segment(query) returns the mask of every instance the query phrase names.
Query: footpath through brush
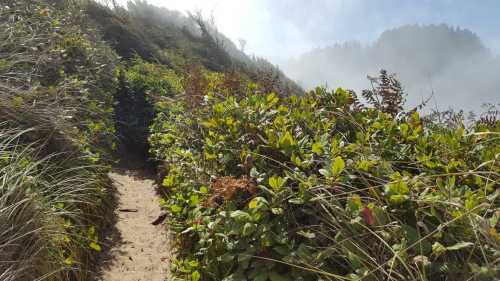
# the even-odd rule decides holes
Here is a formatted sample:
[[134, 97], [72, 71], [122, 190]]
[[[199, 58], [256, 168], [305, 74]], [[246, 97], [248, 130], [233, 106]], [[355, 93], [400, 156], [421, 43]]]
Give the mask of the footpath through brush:
[[167, 231], [164, 224], [153, 225], [152, 223], [161, 212], [155, 190], [154, 182], [143, 170], [121, 169], [116, 169], [110, 175], [117, 191], [118, 206], [116, 210], [116, 222], [115, 227], [107, 242], [110, 246], [102, 261], [100, 276], [97, 280], [104, 281], [160, 281], [169, 280], [169, 272], [168, 268], [170, 257], [166, 254], [170, 252]]

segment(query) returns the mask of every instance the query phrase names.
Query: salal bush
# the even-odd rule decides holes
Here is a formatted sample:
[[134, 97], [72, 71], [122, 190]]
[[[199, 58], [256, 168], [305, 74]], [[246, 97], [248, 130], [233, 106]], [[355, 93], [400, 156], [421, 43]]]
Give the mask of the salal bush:
[[417, 112], [402, 113], [395, 116], [372, 108], [360, 107], [351, 92], [340, 89], [332, 92], [320, 88], [301, 97], [280, 98], [274, 94], [248, 94], [241, 97], [207, 91], [202, 103], [195, 106], [181, 98], [158, 114], [151, 129], [150, 141], [152, 152], [164, 162], [162, 189], [165, 196], [161, 202], [171, 215], [172, 228], [176, 232], [179, 252], [176, 268], [180, 278], [191, 280], [428, 280], [493, 280], [498, 274], [500, 237], [498, 233], [500, 125], [450, 128], [424, 123]]

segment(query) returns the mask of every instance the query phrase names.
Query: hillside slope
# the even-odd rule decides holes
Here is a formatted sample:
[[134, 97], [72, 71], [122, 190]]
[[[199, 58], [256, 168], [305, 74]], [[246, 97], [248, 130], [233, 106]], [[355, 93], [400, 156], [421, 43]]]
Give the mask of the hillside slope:
[[276, 87], [271, 89], [280, 93], [293, 93], [298, 94], [303, 91], [294, 83], [290, 80], [275, 66], [263, 59], [257, 58], [251, 58], [237, 48], [232, 41], [217, 31], [215, 26], [198, 14], [191, 14], [187, 16], [177, 11], [172, 11], [149, 4], [145, 1], [129, 1], [126, 9], [118, 6], [113, 10], [91, 1], [86, 8], [89, 17], [94, 20], [102, 31], [104, 39], [108, 41], [123, 58], [130, 59], [137, 55], [150, 62], [158, 62], [177, 69], [185, 64], [201, 64], [210, 71], [226, 72], [237, 71], [246, 74], [255, 81], [273, 80], [274, 86], [269, 83], [268, 87]]
[[[293, 94], [302, 94], [303, 90], [287, 77], [276, 67], [264, 59], [251, 58], [236, 48], [231, 41], [217, 31], [215, 27], [199, 15], [184, 15], [179, 12], [153, 6], [144, 1], [129, 1], [126, 9], [118, 6], [112, 9], [90, 0], [84, 7], [89, 18], [99, 29], [103, 37], [123, 59], [120, 84], [119, 94], [116, 98], [120, 104], [116, 110], [118, 135], [126, 142], [147, 152], [147, 128], [154, 115], [151, 99], [155, 94], [172, 96], [177, 92], [187, 91], [194, 84], [206, 83], [206, 79], [194, 82], [190, 80], [199, 73], [220, 73], [225, 75], [228, 83], [243, 79], [254, 81], [261, 92], [274, 92], [282, 96]], [[163, 86], [152, 79], [144, 81], [146, 74], [163, 80]], [[138, 114], [129, 115], [130, 111]], [[191, 90], [197, 91], [194, 85]]]
[[[119, 146], [128, 145], [136, 152], [147, 154], [148, 127], [155, 115], [154, 99], [170, 96], [191, 84], [190, 74], [215, 75], [214, 69], [240, 77], [253, 77], [261, 82], [262, 91], [274, 91], [284, 94], [291, 88], [299, 89], [268, 63], [251, 60], [232, 46], [232, 54], [237, 53], [239, 60], [216, 42], [225, 38], [214, 39], [213, 30], [200, 19], [198, 21], [138, 2], [128, 12], [122, 9], [112, 10], [93, 1], [53, 0], [2, 1], [0, 9], [0, 176], [0, 280], [10, 281], [37, 280], [87, 280], [92, 274], [97, 256], [102, 250], [105, 225], [110, 222], [115, 202], [113, 189], [108, 174], [110, 167], [120, 155], [114, 152]], [[172, 23], [171, 16], [184, 22], [186, 26]]]
[[72, 8], [62, 11], [42, 1], [29, 0], [25, 1], [4, 1], [0, 9], [0, 203], [0, 280], [18, 281], [33, 280], [82, 280], [87, 277], [96, 253], [100, 250], [100, 232], [107, 219], [106, 214], [113, 202], [106, 166], [114, 143], [113, 96], [116, 84], [112, 74], [118, 57], [98, 36], [85, 18]]
[[[406, 110], [400, 82], [383, 70], [373, 81], [373, 89], [362, 93], [365, 103], [353, 92], [339, 88], [333, 92], [320, 87], [306, 94], [267, 61], [247, 57], [205, 20], [196, 15], [186, 16], [135, 0], [127, 9], [106, 7], [91, 0], [3, 0], [0, 13], [0, 281], [48, 280], [77, 281], [92, 280], [99, 255], [110, 246], [138, 254], [134, 257], [119, 252], [112, 258], [119, 263], [103, 274], [108, 278], [122, 280], [120, 263], [139, 272], [137, 278], [161, 278], [159, 266], [151, 273], [132, 261], [137, 257], [158, 266], [163, 257], [171, 257], [172, 279], [197, 281], [368, 280], [494, 280], [499, 275], [500, 235], [499, 189], [500, 183], [500, 124], [497, 111], [488, 112], [466, 127], [461, 116], [452, 112], [436, 116], [422, 116], [417, 109]], [[116, 225], [122, 236], [146, 248], [143, 252], [115, 243], [105, 230], [115, 222], [117, 189], [122, 203], [139, 204], [137, 214], [122, 214]], [[109, 174], [120, 160], [128, 164], [132, 160], [157, 169], [156, 185], [129, 170], [125, 175]], [[163, 230], [150, 224], [158, 209], [175, 238], [167, 248]], [[127, 184], [122, 188], [113, 188], [112, 181]]]

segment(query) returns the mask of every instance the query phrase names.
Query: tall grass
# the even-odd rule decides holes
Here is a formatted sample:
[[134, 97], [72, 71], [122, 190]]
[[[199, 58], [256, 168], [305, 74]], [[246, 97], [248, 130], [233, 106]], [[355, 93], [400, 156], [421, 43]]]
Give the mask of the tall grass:
[[100, 231], [107, 222], [103, 213], [109, 213], [111, 198], [105, 156], [112, 138], [112, 108], [113, 72], [115, 56], [99, 39], [94, 30], [83, 22], [84, 16], [77, 12], [79, 6], [61, 5], [70, 3], [63, 1], [48, 1], [29, 0], [25, 1], [1, 1], [0, 14], [0, 280], [86, 280], [92, 275], [92, 265], [100, 246]]
[[[449, 200], [427, 201], [420, 198], [412, 198], [411, 203], [420, 207], [412, 212], [424, 214], [429, 209], [435, 209], [442, 214], [443, 220], [433, 229], [434, 225], [422, 216], [412, 227], [407, 218], [403, 220], [398, 213], [374, 214], [376, 222], [374, 226], [367, 226], [364, 219], [356, 223], [344, 206], [346, 200], [354, 194], [359, 194], [364, 192], [356, 187], [345, 186], [346, 191], [340, 193], [330, 186], [315, 187], [313, 201], [316, 201], [319, 210], [315, 213], [321, 223], [308, 229], [318, 236], [317, 251], [330, 255], [340, 261], [339, 268], [346, 267], [363, 268], [353, 280], [362, 276], [364, 280], [447, 280], [463, 280], [466, 271], [472, 271], [467, 280], [492, 280], [497, 273], [500, 261], [491, 254], [492, 249], [499, 249], [500, 243], [491, 236], [489, 221], [485, 218], [498, 208], [498, 201], [494, 199], [485, 202], [471, 209], [467, 208], [461, 198], [453, 198]], [[436, 249], [431, 256], [427, 248], [432, 246], [431, 242], [443, 232], [447, 232], [449, 245], [457, 245], [456, 254], [450, 249], [444, 258], [438, 258]], [[487, 178], [490, 184], [500, 186], [500, 174], [492, 169], [491, 171], [458, 173]], [[361, 197], [361, 201], [379, 206], [385, 202], [370, 194], [370, 190], [378, 190], [388, 183], [386, 180], [384, 184], [368, 188]], [[315, 267], [305, 266], [306, 270], [316, 272], [326, 280], [338, 280], [333, 272], [318, 271]], [[401, 232], [407, 232], [407, 239], [396, 241], [398, 247], [387, 243], [391, 236]], [[429, 181], [434, 177], [451, 175], [443, 174], [428, 177]], [[470, 268], [471, 264], [482, 265], [484, 267]], [[490, 195], [494, 198], [498, 197], [498, 192]], [[470, 231], [476, 239], [470, 239]], [[431, 184], [425, 188], [433, 188]]]
[[15, 142], [20, 133], [10, 130], [2, 130], [0, 134], [0, 155], [1, 159], [0, 180], [0, 222], [2, 226], [0, 234], [0, 266], [1, 280], [24, 280], [35, 279], [36, 273], [35, 265], [42, 251], [44, 242], [39, 236], [42, 226], [42, 213], [38, 211], [34, 203], [26, 193], [26, 183], [21, 182], [32, 177], [31, 167], [26, 167], [26, 169], [20, 169], [23, 160], [27, 154], [26, 150], [18, 146]]
[[[1, 227], [0, 232], [0, 280], [70, 280], [70, 276], [76, 280], [85, 280], [89, 273], [89, 266], [96, 252], [88, 245], [93, 242], [99, 243], [97, 234], [92, 233], [104, 223], [104, 218], [101, 214], [108, 205], [110, 199], [108, 195], [109, 181], [105, 175], [107, 168], [89, 164], [83, 155], [76, 150], [65, 150], [73, 145], [67, 140], [54, 138], [54, 134], [47, 133], [43, 127], [35, 127], [24, 129], [14, 122], [2, 122], [0, 126], [0, 223]], [[36, 121], [24, 119], [24, 122], [36, 125]]]

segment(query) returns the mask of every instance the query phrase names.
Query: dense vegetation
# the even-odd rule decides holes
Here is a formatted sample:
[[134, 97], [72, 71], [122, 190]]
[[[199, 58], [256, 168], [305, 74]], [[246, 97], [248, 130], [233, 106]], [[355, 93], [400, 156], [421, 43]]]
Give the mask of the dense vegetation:
[[452, 113], [421, 116], [416, 109], [405, 111], [402, 86], [385, 71], [372, 80], [373, 89], [362, 92], [364, 103], [351, 91], [319, 88], [306, 94], [266, 60], [249, 58], [199, 15], [185, 16], [138, 1], [130, 3], [127, 8], [104, 6], [93, 1], [21, 0], [2, 2], [0, 24], [0, 280], [89, 280], [97, 253], [101, 251], [103, 230], [113, 209], [113, 192], [106, 174], [117, 157], [114, 151], [125, 146], [158, 164], [162, 205], [169, 212], [169, 227], [175, 232], [178, 255], [173, 269], [180, 280], [454, 280], [494, 280], [499, 274], [499, 190], [500, 124], [494, 111], [465, 126], [460, 115]]
[[[212, 67], [220, 71], [234, 71], [261, 81], [270, 81], [267, 85], [281, 87], [273, 89], [284, 93], [285, 89], [298, 88], [277, 69], [265, 61], [249, 58], [234, 48], [230, 51], [218, 41], [227, 40], [199, 17], [190, 18], [169, 13], [142, 2], [131, 3], [128, 11], [120, 8], [114, 10], [92, 1], [38, 0], [1, 1], [0, 14], [0, 177], [0, 280], [86, 280], [92, 276], [96, 254], [102, 250], [102, 235], [109, 218], [105, 214], [112, 214], [113, 195], [107, 173], [116, 156], [113, 152], [120, 146], [127, 146], [144, 155], [147, 151], [148, 126], [154, 117], [152, 91], [158, 96], [166, 96], [171, 90], [161, 91], [168, 81], [178, 81], [172, 90], [179, 90], [181, 79], [176, 78], [179, 72], [186, 78], [191, 71]], [[159, 15], [166, 12], [162, 18], [149, 17], [150, 13]]]
[[499, 241], [498, 228], [498, 191], [499, 123], [477, 124], [471, 128], [442, 126], [422, 119], [416, 111], [401, 112], [403, 99], [395, 100], [384, 83], [372, 93], [373, 107], [362, 107], [353, 93], [340, 89], [330, 93], [321, 87], [301, 97], [294, 96], [281, 98], [272, 93], [264, 95], [254, 93], [252, 83], [242, 83], [243, 95], [235, 95], [224, 86], [219, 77], [214, 76], [204, 91], [204, 100], [194, 106], [183, 99], [170, 103], [156, 118], [150, 139], [153, 151], [168, 167], [163, 181], [165, 204], [172, 214], [172, 229], [177, 230], [180, 253], [177, 270], [195, 280], [493, 280], [498, 274]]
[[81, 280], [85, 278], [96, 252], [100, 250], [99, 229], [106, 219], [102, 215], [111, 203], [105, 158], [112, 149], [114, 138], [114, 128], [112, 116], [113, 91], [115, 83], [112, 72], [117, 58], [113, 51], [103, 44], [84, 18], [79, 16], [77, 10], [69, 9], [63, 12], [35, 1], [9, 1], [8, 5], [1, 5], [0, 16], [0, 176], [0, 280], [37, 280], [43, 276], [48, 280]]

